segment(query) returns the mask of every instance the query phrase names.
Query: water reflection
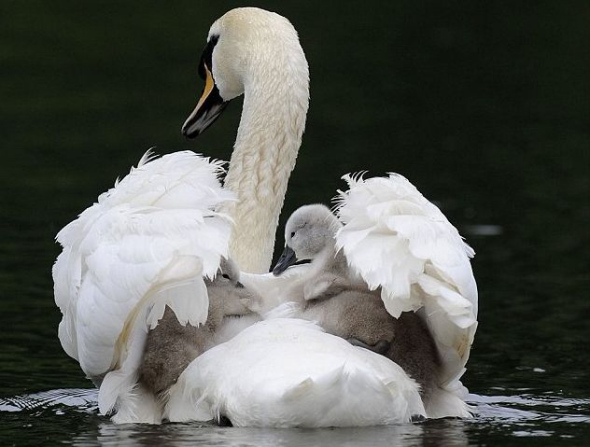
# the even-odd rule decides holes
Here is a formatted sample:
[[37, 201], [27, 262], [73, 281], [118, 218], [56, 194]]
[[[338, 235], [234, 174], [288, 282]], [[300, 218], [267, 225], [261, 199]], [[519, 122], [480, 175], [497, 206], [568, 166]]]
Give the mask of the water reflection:
[[[590, 399], [567, 398], [554, 393], [532, 394], [522, 390], [496, 390], [506, 394], [488, 395], [469, 394], [468, 401], [476, 410], [477, 416], [471, 420], [447, 419], [381, 427], [318, 429], [276, 429], [230, 428], [201, 423], [179, 424], [166, 424], [155, 426], [134, 424], [114, 425], [105, 418], [98, 416], [96, 404], [97, 392], [93, 389], [61, 389], [0, 400], [0, 412], [11, 416], [14, 427], [26, 427], [30, 436], [42, 431], [52, 441], [80, 446], [121, 446], [125, 447], [165, 445], [182, 447], [198, 445], [241, 446], [289, 446], [300, 447], [314, 445], [343, 447], [361, 445], [384, 446], [463, 446], [482, 443], [497, 445], [507, 443], [507, 438], [540, 437], [564, 439], [580, 436], [590, 424]], [[25, 442], [21, 445], [35, 445], [36, 441], [29, 444]]]
[[[319, 429], [265, 429], [220, 427], [207, 423], [167, 424], [156, 426], [136, 424], [116, 425], [97, 415], [97, 391], [93, 389], [60, 389], [0, 399], [0, 412], [20, 412], [20, 422], [28, 421], [41, 421], [53, 427], [49, 430], [45, 424], [41, 430], [51, 433], [64, 417], [71, 421], [78, 420], [81, 425], [71, 432], [72, 437], [60, 440], [78, 446], [144, 446], [165, 445], [181, 447], [199, 445], [248, 446], [349, 446], [359, 445], [388, 446], [392, 445], [411, 446], [433, 445], [464, 446], [468, 444], [464, 421], [457, 420], [439, 420], [379, 427]], [[28, 427], [34, 431], [33, 423]]]
[[151, 446], [163, 444], [176, 447], [206, 445], [275, 447], [279, 446], [292, 447], [315, 446], [354, 446], [358, 445], [387, 446], [395, 445], [412, 446], [435, 445], [432, 441], [436, 438], [436, 445], [455, 446], [465, 446], [468, 442], [463, 425], [454, 421], [434, 421], [425, 423], [378, 427], [331, 429], [276, 429], [230, 428], [191, 424], [172, 424], [150, 427], [134, 425], [119, 426], [108, 423], [99, 424], [98, 434], [93, 432], [85, 433], [75, 438], [72, 445], [81, 446], [99, 445], [104, 446]]

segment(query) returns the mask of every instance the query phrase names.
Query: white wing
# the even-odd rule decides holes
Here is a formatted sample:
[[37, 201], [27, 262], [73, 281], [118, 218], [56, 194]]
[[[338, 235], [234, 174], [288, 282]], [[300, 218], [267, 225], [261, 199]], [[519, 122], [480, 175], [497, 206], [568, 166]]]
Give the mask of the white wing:
[[207, 319], [208, 299], [202, 277], [215, 275], [221, 257], [227, 255], [231, 224], [228, 218], [213, 211], [219, 204], [233, 199], [231, 194], [221, 188], [218, 178], [222, 171], [221, 165], [187, 151], [175, 153], [150, 161], [148, 152], [137, 167], [111, 189], [99, 197], [98, 201], [60, 231], [56, 240], [64, 247], [53, 268], [55, 300], [63, 315], [59, 328], [59, 337], [65, 351], [79, 362], [84, 372], [91, 378], [99, 378], [112, 369], [120, 368], [126, 359], [127, 339], [139, 314], [143, 324], [154, 326], [162, 315], [166, 304], [172, 307], [180, 321], [197, 325]]
[[419, 313], [426, 321], [438, 345], [444, 365], [440, 385], [459, 394], [464, 390], [458, 380], [464, 371], [477, 325], [477, 289], [470, 263], [474, 253], [438, 208], [430, 202], [406, 179], [399, 175], [391, 174], [385, 178], [343, 177], [349, 184], [349, 191], [340, 192], [338, 214], [344, 225], [337, 235], [337, 247], [344, 250], [350, 266], [374, 289], [381, 287], [382, 298], [388, 311], [396, 318], [401, 312], [422, 309]]

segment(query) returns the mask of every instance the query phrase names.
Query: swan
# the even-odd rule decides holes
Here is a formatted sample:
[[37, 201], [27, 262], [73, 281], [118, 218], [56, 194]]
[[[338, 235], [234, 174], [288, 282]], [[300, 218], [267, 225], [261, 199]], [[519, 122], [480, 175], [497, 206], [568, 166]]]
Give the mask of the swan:
[[[213, 278], [223, 258], [231, 256], [242, 270], [241, 280], [248, 289], [271, 298], [306, 270], [305, 265], [277, 277], [261, 274], [269, 270], [279, 214], [302, 138], [309, 101], [309, 71], [296, 31], [286, 18], [257, 8], [236, 8], [212, 24], [198, 70], [206, 82], [201, 98], [181, 129], [188, 138], [197, 136], [213, 123], [230, 100], [244, 93], [242, 114], [224, 186], [220, 182], [222, 164], [184, 150], [155, 159], [147, 153], [131, 172], [58, 233], [56, 238], [63, 248], [53, 268], [55, 302], [63, 314], [57, 334], [66, 353], [79, 362], [82, 371], [99, 386], [100, 414], [115, 413], [114, 422], [158, 422], [153, 396], [136, 386], [148, 331], [156, 327], [168, 306], [181, 324], [199, 325], [207, 320], [208, 298], [204, 278]], [[341, 193], [338, 218], [344, 224], [337, 237], [337, 248], [343, 250], [350, 266], [372, 289], [379, 290], [387, 310], [396, 318], [404, 311], [418, 311], [434, 336], [442, 361], [440, 382], [444, 392], [430, 406], [429, 417], [469, 416], [461, 399], [466, 390], [460, 383], [477, 324], [477, 292], [468, 258], [473, 254], [447, 219], [408, 182], [394, 175], [384, 178], [347, 177], [349, 190]], [[253, 324], [227, 342], [239, 347], [244, 339], [255, 338], [262, 350], [284, 320], [277, 318]], [[249, 364], [245, 353], [221, 343], [192, 363], [223, 359], [224, 353], [233, 352], [239, 368]], [[241, 387], [252, 394], [263, 393], [254, 374], [240, 374]], [[333, 336], [305, 325], [313, 336], [317, 349]], [[352, 352], [382, 357], [344, 343], [357, 351], [341, 351], [343, 358]], [[248, 411], [248, 399], [243, 397], [237, 410]], [[288, 321], [291, 334], [304, 327]], [[178, 381], [190, 385], [182, 376], [193, 368], [190, 364]], [[408, 376], [399, 380], [412, 388]], [[381, 377], [377, 369], [372, 370], [373, 378]], [[231, 393], [231, 386], [220, 388]]]

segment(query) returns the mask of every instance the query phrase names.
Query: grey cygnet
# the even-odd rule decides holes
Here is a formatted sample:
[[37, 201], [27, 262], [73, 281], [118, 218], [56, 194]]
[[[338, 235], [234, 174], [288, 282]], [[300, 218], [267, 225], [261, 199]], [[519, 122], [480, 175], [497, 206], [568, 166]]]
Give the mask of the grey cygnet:
[[139, 370], [139, 381], [143, 386], [159, 397], [172, 386], [191, 361], [215, 345], [215, 334], [225, 317], [233, 316], [241, 316], [251, 313], [239, 300], [249, 297], [248, 292], [239, 281], [239, 271], [236, 264], [229, 260], [223, 260], [218, 273], [213, 280], [205, 280], [207, 287], [209, 301], [208, 316], [206, 322], [197, 328], [189, 324], [181, 325], [178, 321], [173, 311], [167, 306], [162, 318], [156, 327], [148, 332], [142, 363]]
[[421, 385], [422, 395], [426, 398], [437, 385], [436, 379], [440, 365], [439, 355], [434, 341], [428, 329], [419, 316], [412, 312], [403, 313], [398, 319], [393, 318], [386, 310], [379, 293], [370, 291], [367, 286], [349, 267], [344, 252], [335, 250], [335, 237], [342, 224], [325, 205], [314, 204], [301, 207], [290, 216], [285, 227], [285, 249], [272, 273], [279, 275], [297, 261], [312, 260], [310, 272], [304, 276], [304, 286], [299, 288], [299, 297], [289, 297], [301, 305], [301, 311], [294, 316], [315, 321], [329, 333], [346, 339], [353, 344], [372, 350], [389, 358], [400, 366]]

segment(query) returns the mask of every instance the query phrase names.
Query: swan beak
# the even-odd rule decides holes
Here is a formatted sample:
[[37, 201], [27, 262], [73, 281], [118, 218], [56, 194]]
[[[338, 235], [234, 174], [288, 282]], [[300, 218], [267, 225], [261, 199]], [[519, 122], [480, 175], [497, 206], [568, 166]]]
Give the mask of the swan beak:
[[204, 66], [206, 76], [204, 89], [196, 107], [185, 122], [182, 128], [182, 134], [188, 138], [194, 138], [198, 136], [212, 124], [226, 107], [227, 103], [221, 97], [210, 70], [205, 64]]
[[278, 276], [286, 270], [290, 266], [294, 264], [297, 260], [296, 255], [293, 249], [286, 245], [285, 248], [279, 259], [272, 272], [274, 276]]

